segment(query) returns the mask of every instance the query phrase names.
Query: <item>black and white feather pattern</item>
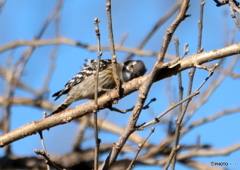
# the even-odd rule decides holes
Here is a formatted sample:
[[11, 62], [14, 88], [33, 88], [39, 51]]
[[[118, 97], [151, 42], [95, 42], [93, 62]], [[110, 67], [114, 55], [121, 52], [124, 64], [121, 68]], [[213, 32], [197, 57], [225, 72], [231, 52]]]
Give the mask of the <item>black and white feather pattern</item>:
[[[97, 67], [97, 60], [86, 60], [87, 62], [84, 66], [82, 70], [78, 73], [69, 81], [65, 84], [65, 88], [64, 89], [59, 91], [52, 95], [54, 96], [51, 97], [57, 97], [53, 100], [57, 100], [61, 95], [66, 94], [67, 94], [70, 89], [77, 84], [81, 83], [83, 80], [91, 75], [96, 73]], [[111, 60], [107, 59], [105, 60], [100, 60], [99, 72], [105, 69], [112, 63]]]

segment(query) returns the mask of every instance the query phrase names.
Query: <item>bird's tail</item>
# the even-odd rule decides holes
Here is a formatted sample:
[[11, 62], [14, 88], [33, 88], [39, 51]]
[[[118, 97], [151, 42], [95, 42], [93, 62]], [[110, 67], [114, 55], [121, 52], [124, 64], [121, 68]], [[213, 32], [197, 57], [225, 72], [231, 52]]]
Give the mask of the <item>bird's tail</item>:
[[57, 97], [53, 100], [55, 101], [63, 94], [63, 90], [61, 90], [57, 92], [52, 95], [52, 97]]
[[72, 103], [69, 103], [64, 100], [57, 108], [57, 109], [52, 112], [51, 115], [54, 114], [55, 114], [64, 110], [67, 108], [68, 108], [68, 106]]

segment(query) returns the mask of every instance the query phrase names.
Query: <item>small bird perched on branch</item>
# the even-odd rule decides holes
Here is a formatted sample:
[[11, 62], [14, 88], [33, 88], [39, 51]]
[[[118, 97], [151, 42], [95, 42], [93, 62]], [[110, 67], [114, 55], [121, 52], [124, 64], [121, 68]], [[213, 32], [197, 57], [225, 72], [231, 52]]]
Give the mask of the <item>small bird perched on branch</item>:
[[[84, 66], [82, 70], [77, 74], [69, 81], [65, 84], [65, 88], [55, 93], [54, 93], [52, 97], [56, 97], [54, 101], [58, 99], [61, 95], [67, 94], [67, 96], [63, 102], [58, 106], [56, 110], [50, 114], [54, 114], [62, 111], [66, 109], [70, 105], [74, 102], [79, 100], [86, 99], [94, 99], [95, 91], [95, 80], [96, 82], [95, 74], [97, 70], [97, 60], [85, 60], [88, 62]], [[127, 82], [133, 79], [145, 74], [146, 70], [144, 63], [140, 60], [131, 60], [121, 63], [117, 63], [117, 72], [122, 83], [123, 82]], [[100, 60], [99, 73], [99, 86], [101, 90], [98, 92], [98, 96], [100, 96], [105, 93], [106, 93], [106, 89], [112, 89], [116, 87], [116, 84], [113, 76], [112, 61], [108, 59], [109, 60]]]

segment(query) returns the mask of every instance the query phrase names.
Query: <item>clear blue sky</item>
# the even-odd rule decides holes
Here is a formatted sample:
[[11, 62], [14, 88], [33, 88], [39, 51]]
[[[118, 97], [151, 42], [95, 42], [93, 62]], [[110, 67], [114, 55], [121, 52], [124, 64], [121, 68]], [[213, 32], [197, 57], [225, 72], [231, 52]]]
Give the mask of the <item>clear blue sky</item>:
[[[175, 1], [140, 1], [134, 0], [130, 1], [125, 0], [121, 1], [113, 1], [112, 7], [113, 23], [115, 43], [119, 43], [125, 33], [129, 35], [123, 45], [135, 48], [151, 29], [160, 17], [165, 15], [173, 6]], [[19, 40], [31, 40], [38, 34], [46, 19], [55, 7], [57, 2], [56, 0], [49, 1], [45, 0], [26, 0], [20, 1], [8, 0], [5, 4], [0, 14], [0, 46]], [[60, 18], [60, 34], [68, 38], [92, 45], [96, 45], [96, 39], [94, 29], [93, 19], [97, 17], [101, 20], [100, 27], [102, 45], [109, 45], [106, 14], [105, 7], [105, 1], [82, 1], [72, 0], [64, 2]], [[213, 145], [215, 149], [219, 149], [240, 143], [239, 126], [240, 117], [239, 112], [217, 120], [195, 129], [181, 139], [179, 144], [196, 144], [197, 136], [200, 134], [201, 144], [208, 144]], [[227, 29], [231, 30], [236, 27], [228, 12], [226, 18], [223, 11], [228, 11], [228, 7], [217, 8], [213, 1], [207, 1], [205, 6], [204, 17], [203, 38], [202, 45], [205, 51], [221, 48], [225, 46], [227, 40], [232, 36], [231, 32], [227, 34]], [[87, 51], [84, 49], [66, 45], [61, 45], [56, 60], [56, 67], [49, 88], [49, 94], [48, 98], [53, 102], [51, 94], [63, 88], [64, 84], [77, 73], [83, 64], [84, 59], [97, 59], [97, 53]], [[215, 91], [211, 98], [198, 110], [192, 118], [189, 123], [191, 123], [199, 119], [213, 115], [224, 109], [230, 109], [239, 107], [240, 84], [240, 80], [235, 80], [231, 78], [227, 78]], [[158, 100], [151, 104], [151, 109], [143, 112], [139, 120], [139, 124], [153, 119], [153, 115], [157, 115], [169, 107], [169, 98], [175, 101], [178, 94], [177, 77], [173, 76], [172, 78], [154, 84], [149, 94], [148, 101], [155, 96]], [[21, 80], [29, 84], [36, 89], [41, 89], [50, 64], [49, 59], [54, 46], [50, 46], [40, 47], [35, 50], [24, 71], [24, 75]], [[70, 152], [72, 143], [78, 127], [76, 123], [72, 122], [64, 125], [52, 128], [49, 132], [44, 131], [48, 152], [51, 154], [64, 154]], [[197, 45], [198, 28], [197, 23], [199, 16], [199, 1], [192, 0], [191, 5], [187, 13], [193, 15], [182, 22], [173, 37], [179, 37], [180, 43], [180, 51], [182, 55], [183, 44], [189, 43], [190, 54], [196, 53]], [[11, 129], [17, 128], [35, 120], [41, 119], [43, 110], [33, 108], [24, 106], [16, 106], [11, 108], [12, 113], [11, 120]], [[32, 149], [41, 149], [38, 134], [25, 138], [12, 144], [13, 152], [18, 155], [35, 155]], [[144, 48], [144, 49], [158, 52], [162, 43], [166, 28], [173, 21], [173, 17], [163, 25]], [[200, 158], [195, 159], [207, 164], [212, 161], [221, 162], [236, 162], [240, 165], [240, 151], [237, 151], [230, 155], [218, 157]], [[124, 115], [113, 112], [109, 112], [106, 119], [112, 121], [121, 126], [125, 126], [128, 120], [129, 114]], [[149, 142], [155, 144], [163, 139], [167, 125], [157, 124], [155, 133], [150, 137]], [[117, 107], [123, 109], [129, 108], [134, 105], [137, 93], [134, 94], [120, 101]], [[194, 87], [195, 90], [208, 74], [205, 70], [197, 70]], [[42, 39], [46, 39], [55, 38], [55, 28], [52, 22], [43, 34]], [[115, 142], [119, 137], [115, 135], [106, 136], [106, 132], [101, 132], [100, 137], [103, 142]], [[153, 57], [143, 57], [140, 59], [145, 62], [149, 73], [156, 59]], [[0, 64], [5, 68], [7, 57], [11, 54], [10, 50], [0, 53]], [[12, 61], [17, 61], [22, 53], [27, 47], [16, 47]], [[16, 97], [35, 97], [23, 90], [17, 90]], [[118, 60], [123, 61], [128, 54], [121, 52], [117, 52]], [[82, 144], [83, 148], [87, 148], [94, 145], [94, 141], [90, 140]], [[167, 53], [175, 54], [174, 44], [172, 40]], [[187, 89], [188, 80], [187, 76], [188, 72], [184, 71], [183, 73], [185, 89]], [[146, 137], [150, 130], [150, 127], [144, 131], [136, 132], [143, 137]], [[4, 94], [4, 83], [0, 77], [0, 95]], [[170, 95], [166, 94], [166, 87], [169, 87], [169, 80], [171, 80]], [[234, 42], [239, 42], [239, 32], [236, 32]], [[238, 62], [234, 72], [240, 74], [239, 68], [240, 63]], [[103, 58], [110, 58], [109, 52], [103, 52]], [[98, 115], [102, 118], [107, 114], [105, 110]], [[71, 105], [71, 107], [87, 101], [84, 100]], [[177, 169], [185, 169], [187, 168], [177, 164]], [[147, 167], [136, 167], [135, 170], [145, 169]], [[211, 85], [207, 83], [202, 90], [203, 90]], [[3, 150], [0, 148], [0, 155], [3, 155]], [[59, 104], [63, 98], [54, 103]], [[94, 134], [90, 128], [89, 135]], [[147, 168], [153, 170], [158, 168]], [[125, 158], [130, 155], [124, 155]]]

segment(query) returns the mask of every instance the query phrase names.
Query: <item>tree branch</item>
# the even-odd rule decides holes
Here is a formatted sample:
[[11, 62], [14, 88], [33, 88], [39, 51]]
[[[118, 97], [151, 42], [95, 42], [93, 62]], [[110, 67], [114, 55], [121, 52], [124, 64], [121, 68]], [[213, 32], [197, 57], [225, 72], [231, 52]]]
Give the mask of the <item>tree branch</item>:
[[[8, 133], [0, 136], [0, 147], [4, 147], [8, 144], [25, 137], [36, 133], [40, 131], [45, 130], [58, 125], [68, 123], [74, 119], [82, 117], [93, 112], [94, 108], [94, 101], [90, 101], [88, 102], [70, 109], [68, 109], [56, 115], [53, 115], [44, 119], [44, 120], [35, 121], [23, 126]], [[161, 70], [161, 74], [157, 73], [155, 81], [158, 81], [171, 76], [175, 75], [179, 72], [187, 69], [193, 67], [193, 60], [197, 60], [199, 64], [201, 64], [229, 56], [235, 55], [240, 53], [240, 43], [236, 43], [236, 44], [217, 50], [192, 55], [179, 61], [175, 64], [169, 67], [167, 67]], [[122, 85], [123, 91], [123, 97], [132, 93], [133, 92], [138, 90], [147, 79], [151, 75], [147, 75], [134, 79], [131, 81]], [[117, 95], [116, 96], [115, 91], [112, 91], [110, 95], [112, 97], [110, 100], [109, 95], [103, 95], [98, 99], [99, 109], [103, 109], [108, 107], [109, 103], [111, 103]]]
[[[90, 51], [97, 51], [98, 49], [98, 47], [82, 43], [78, 41], [73, 40], [65, 37], [57, 37], [59, 38], [40, 40], [34, 40], [30, 41], [22, 40], [15, 41], [4, 46], [0, 47], [0, 53], [10, 49], [22, 46], [30, 46], [35, 47], [49, 45], [61, 44], [74, 46], [84, 48]], [[142, 56], [157, 56], [158, 54], [158, 53], [145, 50], [137, 50], [133, 48], [125, 47], [120, 45], [116, 45], [115, 48], [116, 51], [131, 53], [135, 55]], [[102, 51], [109, 51], [111, 48], [108, 46], [102, 46]], [[171, 55], [167, 54], [166, 56], [166, 60], [167, 59], [173, 60], [175, 57]]]

